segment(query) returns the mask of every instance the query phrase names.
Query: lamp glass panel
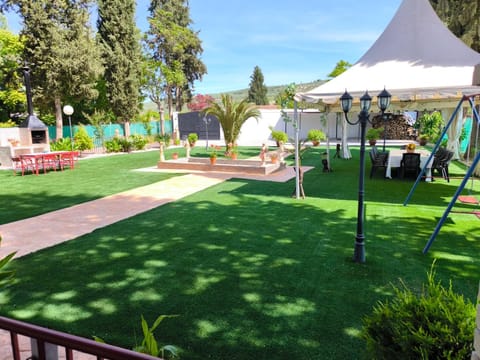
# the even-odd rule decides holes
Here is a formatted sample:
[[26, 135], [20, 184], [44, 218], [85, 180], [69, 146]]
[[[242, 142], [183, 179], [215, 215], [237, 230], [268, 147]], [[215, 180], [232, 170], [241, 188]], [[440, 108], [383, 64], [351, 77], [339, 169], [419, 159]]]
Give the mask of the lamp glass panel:
[[351, 95], [346, 91], [345, 92], [341, 97], [340, 99], [342, 108], [343, 111], [346, 112], [350, 111], [352, 104], [353, 99]]

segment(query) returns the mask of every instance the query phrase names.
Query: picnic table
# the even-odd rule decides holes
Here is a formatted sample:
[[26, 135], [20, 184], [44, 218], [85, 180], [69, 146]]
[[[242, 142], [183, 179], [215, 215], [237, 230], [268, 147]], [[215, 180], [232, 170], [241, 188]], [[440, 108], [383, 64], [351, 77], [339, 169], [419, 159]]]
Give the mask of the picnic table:
[[52, 170], [56, 171], [58, 169], [63, 171], [66, 166], [74, 170], [75, 162], [78, 158], [79, 153], [76, 151], [54, 151], [52, 152], [36, 153], [22, 154], [13, 159], [14, 163], [14, 170], [21, 170], [23, 176], [28, 169], [37, 175], [39, 175], [41, 168], [45, 174], [48, 170]]

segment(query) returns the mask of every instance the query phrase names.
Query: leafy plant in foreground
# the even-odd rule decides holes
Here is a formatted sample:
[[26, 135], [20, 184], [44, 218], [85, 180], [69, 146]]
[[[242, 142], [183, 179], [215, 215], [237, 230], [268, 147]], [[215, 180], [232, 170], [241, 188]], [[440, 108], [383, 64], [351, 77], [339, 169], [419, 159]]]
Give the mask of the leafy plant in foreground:
[[133, 350], [138, 352], [155, 356], [159, 356], [162, 358], [178, 358], [178, 348], [172, 345], [165, 345], [159, 348], [158, 343], [153, 334], [155, 330], [164, 319], [171, 317], [176, 317], [176, 315], [160, 315], [155, 321], [151, 327], [149, 327], [142, 314], [141, 318], [142, 332], [143, 332], [144, 338], [141, 345], [135, 347]]
[[[5, 284], [9, 282], [13, 277], [15, 273], [14, 271], [8, 270], [3, 270], [6, 265], [7, 267], [7, 265], [16, 253], [17, 252], [13, 252], [6, 256], [1, 259], [0, 260], [0, 284]], [[0, 238], [0, 244], [2, 240], [2, 239], [1, 235]]]
[[[141, 344], [133, 348], [134, 351], [141, 353], [159, 357], [163, 359], [174, 359], [179, 357], [179, 351], [177, 347], [172, 345], [165, 345], [159, 348], [158, 343], [154, 336], [154, 331], [160, 324], [164, 319], [172, 317], [176, 317], [178, 315], [160, 315], [155, 321], [150, 328], [142, 314], [141, 316], [141, 325], [144, 338], [143, 339]], [[106, 343], [101, 337], [93, 336], [94, 340], [101, 343]]]
[[449, 288], [444, 288], [440, 283], [435, 281], [434, 263], [428, 274], [428, 282], [424, 285], [420, 294], [416, 294], [403, 283], [401, 289], [394, 286], [395, 298], [390, 302], [379, 302], [374, 308], [373, 313], [364, 319], [363, 336], [367, 343], [367, 351], [370, 359], [468, 359], [473, 349], [473, 336], [475, 325], [475, 307], [469, 300], [464, 300], [463, 296], [453, 293], [451, 281]]

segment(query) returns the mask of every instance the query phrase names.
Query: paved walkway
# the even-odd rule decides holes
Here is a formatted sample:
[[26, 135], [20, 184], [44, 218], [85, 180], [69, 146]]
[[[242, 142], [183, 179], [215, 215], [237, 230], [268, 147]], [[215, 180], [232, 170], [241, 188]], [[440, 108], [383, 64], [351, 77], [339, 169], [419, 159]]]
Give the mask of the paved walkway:
[[[283, 170], [267, 175], [249, 175], [238, 173], [199, 172], [186, 174], [103, 198], [16, 222], [0, 225], [0, 233], [3, 238], [0, 249], [0, 259], [15, 250], [17, 258], [34, 252], [78, 237], [114, 223], [187, 196], [234, 177], [267, 181], [285, 182], [295, 176], [294, 168], [288, 167]], [[12, 358], [11, 352], [10, 337], [8, 331], [0, 330], [0, 360], [8, 360]], [[29, 356], [31, 352], [29, 338], [19, 337], [21, 353]], [[97, 358], [84, 354], [77, 354], [74, 359], [85, 360], [93, 360]], [[146, 168], [138, 171], [164, 171], [154, 168]], [[302, 170], [307, 171], [311, 169], [306, 167]], [[59, 359], [64, 359], [63, 354]]]
[[[67, 208], [48, 213], [35, 217], [2, 225], [0, 225], [0, 234], [2, 238], [0, 249], [0, 258], [14, 251], [18, 257], [73, 239], [98, 229], [192, 194], [234, 177], [270, 181], [285, 182], [296, 175], [291, 167], [268, 175], [249, 176], [248, 174], [234, 173], [205, 172], [189, 173], [159, 182]], [[155, 168], [141, 169], [141, 171], [161, 171]]]

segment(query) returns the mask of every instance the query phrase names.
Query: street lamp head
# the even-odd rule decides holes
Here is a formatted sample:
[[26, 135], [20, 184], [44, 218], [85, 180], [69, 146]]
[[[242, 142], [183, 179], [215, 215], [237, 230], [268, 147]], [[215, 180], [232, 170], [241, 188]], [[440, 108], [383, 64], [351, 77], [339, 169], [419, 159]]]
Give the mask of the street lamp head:
[[368, 113], [369, 109], [370, 110], [372, 99], [370, 95], [369, 96], [368, 91], [366, 91], [362, 97], [360, 99], [360, 105], [361, 111]]
[[348, 113], [350, 110], [352, 106], [353, 97], [345, 90], [345, 92], [340, 98], [341, 105], [344, 112], [344, 113]]
[[386, 110], [389, 107], [391, 99], [391, 95], [385, 88], [377, 95], [378, 101], [378, 105], [383, 114]]
[[74, 110], [72, 106], [70, 105], [66, 105], [63, 107], [63, 111], [65, 115], [70, 116], [73, 114]]

